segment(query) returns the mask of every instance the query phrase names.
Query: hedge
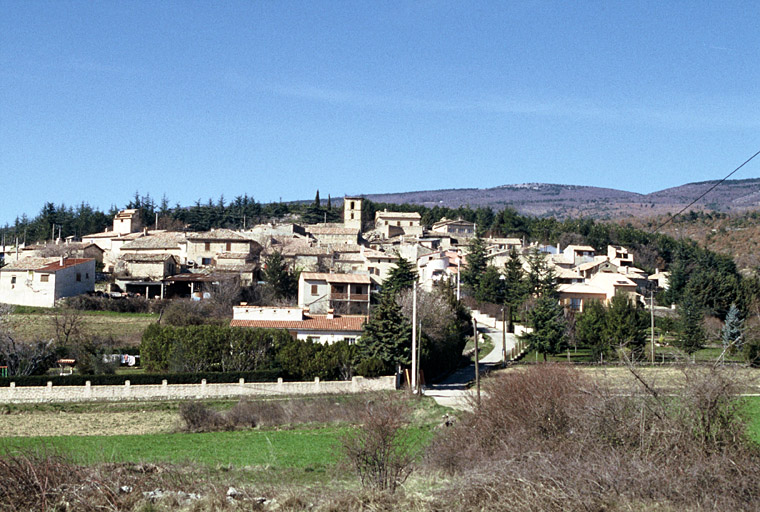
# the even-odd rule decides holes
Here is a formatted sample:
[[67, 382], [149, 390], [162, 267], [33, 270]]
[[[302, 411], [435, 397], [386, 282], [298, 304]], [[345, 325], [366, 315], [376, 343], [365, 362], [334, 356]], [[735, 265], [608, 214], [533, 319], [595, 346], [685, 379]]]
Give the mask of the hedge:
[[131, 385], [162, 384], [162, 380], [167, 380], [168, 384], [200, 384], [202, 379], [206, 379], [207, 383], [231, 383], [238, 382], [241, 377], [247, 382], [274, 382], [281, 375], [281, 371], [272, 369], [242, 372], [210, 372], [188, 373], [152, 373], [125, 375], [77, 375], [59, 376], [35, 375], [0, 378], [0, 387], [9, 387], [11, 382], [15, 382], [17, 386], [46, 386], [48, 381], [52, 382], [54, 386], [84, 386], [86, 381], [90, 381], [92, 385], [124, 385], [125, 381], [129, 380]]

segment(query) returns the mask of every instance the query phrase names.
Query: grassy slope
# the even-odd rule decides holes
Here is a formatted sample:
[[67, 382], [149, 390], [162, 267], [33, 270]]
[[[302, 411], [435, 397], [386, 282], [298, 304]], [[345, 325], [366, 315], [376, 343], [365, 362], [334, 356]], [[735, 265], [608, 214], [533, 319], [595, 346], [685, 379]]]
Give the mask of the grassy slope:
[[[139, 344], [143, 332], [148, 325], [156, 321], [159, 315], [140, 313], [119, 313], [94, 311], [83, 313], [85, 331], [95, 335], [114, 339], [117, 345], [124, 346], [134, 346]], [[55, 336], [52, 311], [47, 310], [42, 312], [24, 313], [15, 313], [12, 318], [14, 330], [23, 338], [32, 339], [37, 338], [48, 339]]]

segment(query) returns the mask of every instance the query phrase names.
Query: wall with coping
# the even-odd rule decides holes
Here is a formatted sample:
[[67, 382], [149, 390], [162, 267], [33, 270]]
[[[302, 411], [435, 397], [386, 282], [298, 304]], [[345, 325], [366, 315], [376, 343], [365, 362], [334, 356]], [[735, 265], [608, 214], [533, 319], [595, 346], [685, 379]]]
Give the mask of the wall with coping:
[[321, 382], [318, 378], [311, 382], [285, 382], [279, 378], [277, 382], [261, 383], [246, 383], [243, 378], [237, 383], [206, 383], [205, 379], [199, 384], [168, 384], [165, 379], [161, 385], [132, 385], [127, 380], [123, 386], [109, 385], [91, 386], [88, 380], [84, 386], [52, 386], [52, 381], [46, 386], [15, 386], [14, 382], [8, 387], [0, 387], [0, 403], [30, 403], [96, 401], [153, 400], [202, 399], [211, 398], [234, 398], [248, 396], [330, 394], [340, 394], [390, 390], [396, 390], [396, 376], [368, 379], [356, 376], [350, 381], [333, 381]]

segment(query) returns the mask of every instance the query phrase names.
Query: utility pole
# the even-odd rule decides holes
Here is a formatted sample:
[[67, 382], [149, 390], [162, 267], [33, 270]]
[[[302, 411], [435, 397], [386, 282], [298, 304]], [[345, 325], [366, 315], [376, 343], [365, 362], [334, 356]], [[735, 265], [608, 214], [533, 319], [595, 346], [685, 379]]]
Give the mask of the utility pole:
[[653, 295], [653, 291], [650, 287], [650, 316], [651, 324], [650, 322], [651, 334], [651, 356], [652, 364], [654, 364], [655, 358], [654, 323], [654, 316]]
[[479, 354], [478, 335], [477, 324], [477, 320], [473, 318], [474, 335], [475, 345], [475, 376], [477, 395], [477, 402], [478, 408], [480, 405], [480, 390], [479, 367], [479, 360], [478, 362]]
[[422, 333], [421, 329], [422, 319], [420, 319], [418, 323], [418, 333], [417, 356], [417, 394], [421, 396], [421, 347]]
[[415, 280], [413, 284], [412, 327], [412, 354], [411, 377], [411, 388], [412, 392], [416, 392], [417, 386], [417, 308], [417, 281]]
[[503, 344], [502, 342], [503, 360], [503, 365], [506, 366], [507, 362], [506, 338], [506, 330], [505, 311], [503, 307], [501, 308], [502, 318], [502, 336]]
[[461, 265], [461, 253], [460, 255], [458, 251], [457, 254], [457, 283], [456, 296], [458, 303], [460, 300], [460, 287]]
[[155, 215], [155, 230], [158, 230], [158, 212], [156, 212]]

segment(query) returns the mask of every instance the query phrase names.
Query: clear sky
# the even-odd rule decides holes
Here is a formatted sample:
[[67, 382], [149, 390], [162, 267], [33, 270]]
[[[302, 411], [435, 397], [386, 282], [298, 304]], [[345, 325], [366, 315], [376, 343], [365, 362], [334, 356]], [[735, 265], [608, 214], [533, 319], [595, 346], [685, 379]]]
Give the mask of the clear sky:
[[[321, 196], [503, 185], [530, 182], [594, 185], [642, 192], [722, 177], [760, 148], [760, 2], [708, 1], [597, 2], [363, 1], [49, 1], [0, 0], [0, 167], [3, 194], [0, 204], [0, 223], [11, 222], [19, 214], [36, 215], [44, 202], [122, 207], [138, 191], [158, 199], [165, 194], [173, 205], [248, 194], [260, 201], [311, 199], [318, 188]], [[759, 157], [733, 178], [760, 177]]]

